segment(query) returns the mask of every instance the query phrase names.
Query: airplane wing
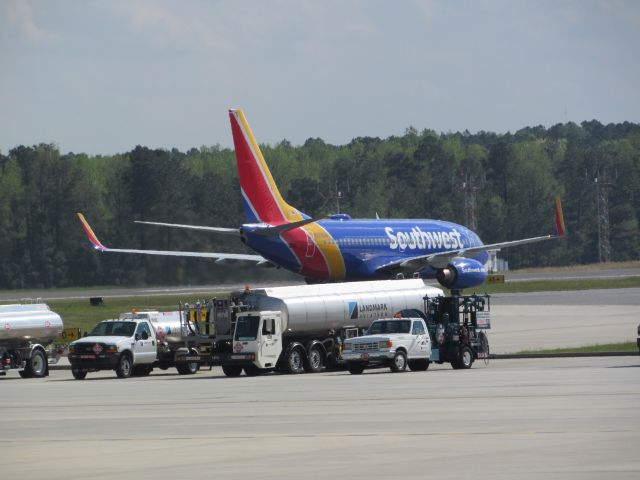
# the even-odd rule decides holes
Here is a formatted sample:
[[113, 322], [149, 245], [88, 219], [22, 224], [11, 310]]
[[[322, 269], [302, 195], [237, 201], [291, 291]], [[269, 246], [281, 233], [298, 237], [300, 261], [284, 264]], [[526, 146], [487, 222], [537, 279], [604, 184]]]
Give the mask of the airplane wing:
[[[76, 213], [89, 240], [95, 249], [101, 252], [128, 253], [168, 256], [195, 257], [215, 259], [215, 263], [226, 263], [230, 261], [245, 261], [254, 263], [260, 266], [273, 266], [270, 261], [259, 255], [226, 253], [198, 252], [165, 251], [155, 250], [121, 249], [110, 248], [105, 246], [100, 242], [88, 223], [82, 213]], [[167, 224], [172, 226], [174, 224]]]
[[390, 270], [396, 268], [407, 268], [418, 269], [430, 266], [436, 268], [445, 268], [454, 257], [471, 257], [479, 253], [484, 252], [498, 251], [504, 248], [538, 242], [563, 237], [565, 233], [565, 227], [560, 198], [556, 196], [556, 209], [555, 213], [556, 235], [549, 235], [483, 245], [479, 246], [447, 251], [401, 259], [390, 262], [378, 268], [378, 270]]

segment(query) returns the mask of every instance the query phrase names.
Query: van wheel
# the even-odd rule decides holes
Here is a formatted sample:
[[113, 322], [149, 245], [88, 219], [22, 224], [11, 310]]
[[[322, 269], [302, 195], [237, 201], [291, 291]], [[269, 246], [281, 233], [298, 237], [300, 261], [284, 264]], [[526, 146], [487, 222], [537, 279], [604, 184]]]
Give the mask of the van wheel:
[[308, 355], [307, 368], [310, 373], [317, 373], [321, 372], [324, 368], [324, 355], [320, 348], [317, 345], [310, 348]]
[[299, 374], [304, 372], [304, 361], [303, 354], [300, 348], [294, 348], [289, 351], [287, 356], [286, 365], [286, 369], [287, 373], [295, 374]]
[[229, 377], [239, 377], [242, 372], [242, 367], [238, 365], [223, 365], [222, 368], [224, 374]]
[[418, 360], [414, 360], [408, 361], [408, 366], [411, 371], [426, 371], [428, 368], [430, 363], [428, 359], [416, 359]]
[[72, 370], [72, 374], [75, 379], [79, 380], [83, 380], [86, 378], [88, 371], [83, 369], [73, 368]]
[[119, 378], [128, 378], [131, 376], [133, 368], [130, 354], [125, 352], [120, 357], [117, 365], [115, 369], [116, 373]]
[[391, 371], [396, 373], [405, 371], [407, 367], [407, 360], [406, 355], [402, 350], [397, 351], [394, 357], [390, 366]]
[[347, 363], [347, 368], [350, 373], [351, 374], [358, 375], [363, 373], [364, 369], [364, 365], [357, 363]]

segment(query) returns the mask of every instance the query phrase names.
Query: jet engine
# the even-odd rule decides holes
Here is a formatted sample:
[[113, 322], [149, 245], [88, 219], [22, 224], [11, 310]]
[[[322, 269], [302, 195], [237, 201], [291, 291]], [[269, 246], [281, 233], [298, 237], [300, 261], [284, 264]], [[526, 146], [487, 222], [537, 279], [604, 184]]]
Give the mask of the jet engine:
[[487, 271], [484, 265], [476, 260], [464, 258], [454, 258], [445, 268], [437, 269], [436, 278], [439, 283], [446, 288], [457, 290], [478, 286], [485, 282], [487, 275]]

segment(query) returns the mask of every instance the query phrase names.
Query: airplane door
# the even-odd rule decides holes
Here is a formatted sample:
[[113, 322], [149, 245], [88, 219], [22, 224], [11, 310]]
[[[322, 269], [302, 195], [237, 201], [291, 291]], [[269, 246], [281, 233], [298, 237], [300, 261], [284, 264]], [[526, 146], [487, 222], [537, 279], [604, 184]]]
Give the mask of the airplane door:
[[258, 363], [261, 368], [274, 368], [282, 350], [282, 334], [281, 318], [277, 316], [272, 317], [266, 317], [262, 319], [260, 331], [261, 336]]
[[307, 244], [306, 252], [305, 256], [308, 258], [313, 257], [315, 254], [316, 245], [314, 240], [314, 236], [313, 232], [308, 232], [304, 231], [306, 232]]
[[135, 364], [148, 364], [153, 363], [156, 359], [157, 350], [155, 336], [151, 334], [148, 324], [146, 322], [142, 322], [137, 326], [134, 338], [135, 342], [134, 349], [133, 348], [136, 359]]

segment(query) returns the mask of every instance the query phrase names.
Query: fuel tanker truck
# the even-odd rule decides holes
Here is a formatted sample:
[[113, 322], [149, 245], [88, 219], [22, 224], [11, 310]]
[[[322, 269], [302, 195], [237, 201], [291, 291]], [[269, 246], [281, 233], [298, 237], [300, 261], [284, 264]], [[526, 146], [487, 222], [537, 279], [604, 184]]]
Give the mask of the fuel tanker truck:
[[6, 371], [12, 369], [22, 369], [18, 372], [22, 378], [41, 377], [48, 375], [48, 362], [55, 363], [59, 357], [56, 352], [46, 349], [63, 330], [63, 323], [60, 316], [49, 309], [48, 305], [41, 303], [23, 304], [0, 305], [0, 375], [6, 375]]
[[214, 313], [217, 332], [213, 363], [221, 366], [226, 376], [238, 376], [244, 371], [246, 375], [255, 375], [272, 370], [296, 374], [306, 372], [318, 372], [341, 362], [341, 352], [343, 340], [358, 335], [376, 319], [390, 317], [404, 310], [423, 310], [424, 298], [444, 295], [441, 289], [428, 286], [420, 279], [403, 280], [392, 280], [249, 289], [232, 293], [228, 301], [222, 302]]

